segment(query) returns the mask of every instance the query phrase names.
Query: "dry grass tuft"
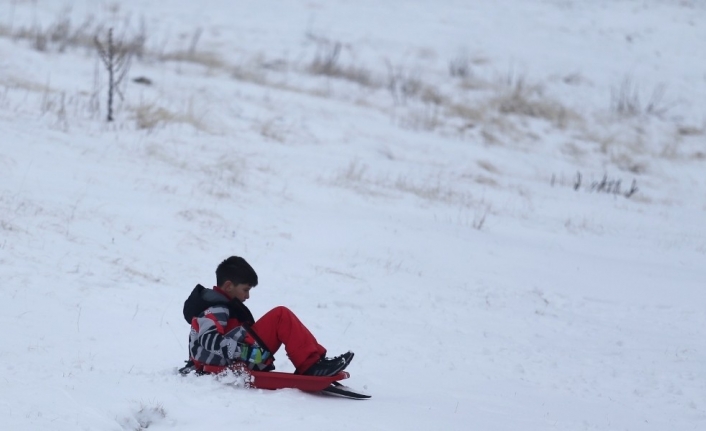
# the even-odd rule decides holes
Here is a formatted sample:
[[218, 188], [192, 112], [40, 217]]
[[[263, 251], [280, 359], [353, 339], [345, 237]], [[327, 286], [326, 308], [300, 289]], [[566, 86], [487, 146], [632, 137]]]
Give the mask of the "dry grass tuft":
[[194, 64], [203, 66], [210, 70], [222, 70], [227, 68], [228, 66], [227, 62], [217, 53], [207, 51], [185, 50], [176, 50], [178, 51], [169, 52], [161, 55], [159, 59], [164, 62], [181, 62]]
[[198, 130], [204, 131], [208, 131], [203, 119], [203, 115], [197, 115], [191, 100], [187, 105], [186, 109], [180, 112], [176, 112], [152, 103], [142, 103], [134, 108], [134, 119], [138, 129], [151, 131], [160, 126], [177, 123], [186, 124], [191, 126]]
[[620, 117], [651, 116], [662, 117], [677, 104], [673, 102], [669, 102], [665, 100], [666, 92], [666, 86], [662, 84], [657, 85], [652, 91], [647, 103], [642, 104], [639, 87], [630, 76], [626, 76], [621, 82], [619, 86], [611, 90], [611, 111]]
[[361, 66], [349, 65], [344, 66], [340, 64], [340, 54], [344, 44], [337, 41], [333, 42], [328, 40], [318, 39], [317, 42], [319, 46], [317, 54], [306, 70], [313, 75], [320, 75], [342, 79], [353, 82], [365, 87], [378, 87], [377, 83], [373, 78], [372, 73], [367, 69]]
[[447, 106], [447, 111], [449, 115], [465, 120], [466, 120], [469, 125], [473, 126], [484, 121], [486, 117], [486, 113], [484, 109], [478, 107], [457, 103], [452, 103]]
[[508, 86], [503, 89], [498, 95], [491, 99], [491, 104], [499, 112], [503, 114], [510, 114], [543, 119], [548, 121], [557, 127], [562, 129], [566, 128], [570, 121], [579, 117], [560, 103], [545, 96], [540, 86], [527, 84], [523, 76], [510, 81]]

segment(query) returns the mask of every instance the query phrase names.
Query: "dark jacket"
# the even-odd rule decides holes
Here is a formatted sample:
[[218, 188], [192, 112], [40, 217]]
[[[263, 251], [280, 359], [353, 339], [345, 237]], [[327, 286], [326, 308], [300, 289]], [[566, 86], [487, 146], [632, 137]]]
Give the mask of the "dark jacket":
[[236, 299], [231, 300], [214, 290], [197, 285], [184, 303], [184, 317], [191, 326], [189, 341], [189, 348], [190, 358], [198, 365], [210, 365], [225, 366], [241, 359], [243, 349], [254, 342], [243, 324], [253, 324], [254, 320], [248, 308]]

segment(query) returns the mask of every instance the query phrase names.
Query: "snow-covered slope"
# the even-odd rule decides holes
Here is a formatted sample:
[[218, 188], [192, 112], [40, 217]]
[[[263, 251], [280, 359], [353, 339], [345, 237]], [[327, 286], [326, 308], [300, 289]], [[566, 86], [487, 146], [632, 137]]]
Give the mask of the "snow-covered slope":
[[[0, 345], [0, 415], [4, 429], [179, 430], [255, 427], [287, 429], [684, 430], [706, 427], [706, 385], [703, 378], [706, 283], [706, 68], [706, 8], [698, 1], [530, 1], [462, 2], [285, 1], [237, 2], [223, 0], [105, 3], [36, 1], [0, 2], [0, 323], [4, 329]], [[181, 305], [195, 283], [213, 285], [216, 264], [231, 254], [245, 256], [261, 277], [248, 304], [257, 317], [278, 304], [293, 309], [332, 354], [355, 350], [349, 384], [374, 394], [364, 403], [294, 392], [246, 390], [212, 378], [180, 377], [175, 370], [185, 358], [188, 327], [181, 316]], [[117, 37], [139, 45], [116, 102], [116, 121], [106, 124], [106, 73], [91, 42], [96, 31], [103, 42], [111, 25]], [[282, 351], [275, 362], [280, 371], [294, 370]]]

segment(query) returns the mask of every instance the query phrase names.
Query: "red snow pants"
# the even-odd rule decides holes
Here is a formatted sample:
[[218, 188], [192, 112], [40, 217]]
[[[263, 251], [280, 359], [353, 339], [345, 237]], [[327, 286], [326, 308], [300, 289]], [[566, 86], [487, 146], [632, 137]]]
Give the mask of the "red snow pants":
[[326, 349], [318, 343], [313, 335], [290, 309], [280, 306], [272, 309], [255, 322], [252, 328], [255, 332], [266, 345], [267, 349], [274, 354], [284, 344], [287, 355], [295, 367], [298, 374], [305, 371], [326, 354]]

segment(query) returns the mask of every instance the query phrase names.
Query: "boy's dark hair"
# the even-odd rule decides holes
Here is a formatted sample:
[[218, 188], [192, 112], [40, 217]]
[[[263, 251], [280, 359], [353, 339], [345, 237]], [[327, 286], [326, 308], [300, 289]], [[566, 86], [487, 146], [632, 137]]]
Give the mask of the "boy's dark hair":
[[235, 284], [247, 284], [254, 287], [258, 284], [258, 278], [256, 273], [252, 267], [241, 257], [235, 256], [231, 256], [219, 264], [216, 270], [217, 284], [218, 286], [222, 286], [226, 281], [230, 281]]

